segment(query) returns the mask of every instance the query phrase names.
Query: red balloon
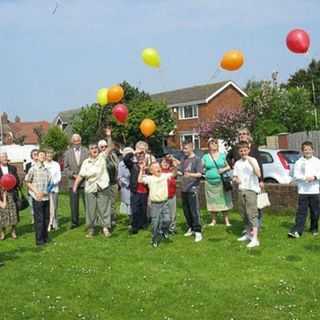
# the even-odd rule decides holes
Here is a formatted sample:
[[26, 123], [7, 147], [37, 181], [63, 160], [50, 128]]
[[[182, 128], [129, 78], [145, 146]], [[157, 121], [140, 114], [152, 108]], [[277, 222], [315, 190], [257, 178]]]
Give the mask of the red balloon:
[[295, 53], [302, 54], [307, 52], [310, 46], [310, 38], [307, 32], [301, 29], [294, 29], [288, 33], [286, 40], [286, 43], [289, 50]]
[[0, 185], [4, 190], [9, 191], [13, 189], [16, 185], [17, 181], [14, 175], [10, 174], [4, 174], [0, 179]]
[[123, 104], [118, 104], [113, 108], [112, 113], [113, 115], [118, 122], [123, 123], [127, 121], [128, 115], [128, 111], [127, 107]]

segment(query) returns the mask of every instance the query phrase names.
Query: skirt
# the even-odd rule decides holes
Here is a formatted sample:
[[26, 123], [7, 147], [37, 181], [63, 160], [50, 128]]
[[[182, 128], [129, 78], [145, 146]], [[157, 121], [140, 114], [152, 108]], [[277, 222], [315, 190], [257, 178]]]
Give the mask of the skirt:
[[18, 214], [17, 210], [16, 205], [13, 198], [13, 194], [9, 192], [8, 194], [7, 192], [7, 205], [5, 209], [0, 208], [0, 227], [3, 228], [8, 226], [12, 226], [17, 224], [18, 222]]
[[223, 184], [221, 183], [215, 184], [211, 184], [206, 181], [205, 182], [205, 189], [207, 208], [208, 211], [217, 212], [223, 211], [227, 211], [233, 208], [232, 197], [232, 193], [230, 192], [225, 192], [223, 188]]

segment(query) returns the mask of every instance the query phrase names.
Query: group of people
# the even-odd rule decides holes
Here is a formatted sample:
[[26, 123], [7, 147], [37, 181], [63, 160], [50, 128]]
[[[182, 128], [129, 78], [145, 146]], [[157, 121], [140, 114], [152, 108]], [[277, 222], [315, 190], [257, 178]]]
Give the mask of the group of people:
[[[110, 237], [116, 224], [116, 199], [119, 190], [121, 202], [120, 212], [129, 215], [129, 234], [136, 234], [142, 229], [147, 229], [150, 223], [152, 232], [151, 246], [158, 247], [161, 241], [176, 233], [176, 204], [177, 178], [180, 184], [182, 207], [187, 227], [184, 236], [189, 237], [194, 236], [194, 242], [203, 240], [199, 201], [200, 180], [204, 179], [207, 209], [211, 214], [210, 226], [217, 224], [217, 214], [222, 211], [226, 227], [232, 226], [227, 212], [233, 207], [231, 191], [227, 186], [224, 175], [232, 170], [232, 186], [238, 192], [239, 210], [244, 222], [245, 231], [238, 241], [248, 241], [247, 247], [252, 248], [260, 245], [258, 235], [262, 220], [262, 211], [257, 208], [257, 196], [264, 189], [262, 164], [257, 147], [252, 142], [250, 133], [246, 128], [239, 131], [238, 144], [226, 154], [219, 151], [218, 139], [208, 138], [208, 151], [202, 158], [196, 157], [192, 142], [185, 142], [182, 147], [183, 157], [177, 159], [171, 154], [165, 154], [161, 159], [157, 159], [152, 155], [146, 142], [138, 141], [134, 148], [126, 147], [119, 152], [114, 146], [111, 135], [111, 128], [105, 129], [106, 139], [95, 143], [90, 143], [88, 148], [81, 145], [81, 136], [75, 133], [71, 139], [71, 145], [64, 155], [63, 170], [66, 177], [70, 196], [71, 228], [79, 227], [79, 203], [82, 196], [85, 208], [86, 238], [93, 238], [98, 226], [105, 237]], [[59, 184], [61, 180], [61, 169], [59, 163], [53, 160], [53, 150], [32, 150], [31, 155], [32, 160], [26, 167], [25, 183], [27, 187], [35, 232], [36, 244], [40, 246], [48, 242], [48, 232], [59, 229], [57, 212], [58, 204]], [[294, 174], [298, 184], [299, 196], [299, 206], [294, 228], [289, 232], [289, 236], [297, 238], [302, 234], [309, 206], [311, 210], [311, 229], [314, 235], [318, 233], [320, 160], [314, 157], [312, 144], [307, 142], [302, 145], [303, 156], [296, 164]], [[17, 186], [12, 190], [2, 193], [0, 197], [0, 239], [5, 240], [5, 229], [10, 226], [12, 239], [17, 237], [15, 229], [19, 216], [15, 203], [20, 183], [15, 168], [8, 163], [8, 156], [4, 153], [0, 153], [0, 176], [9, 172], [17, 177]]]

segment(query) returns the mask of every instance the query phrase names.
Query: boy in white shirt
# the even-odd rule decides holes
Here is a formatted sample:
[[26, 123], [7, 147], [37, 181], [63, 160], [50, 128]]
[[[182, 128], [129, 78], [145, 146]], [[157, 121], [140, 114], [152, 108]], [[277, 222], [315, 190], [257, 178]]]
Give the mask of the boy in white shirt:
[[140, 164], [140, 170], [138, 178], [138, 183], [143, 183], [149, 186], [149, 195], [151, 202], [151, 208], [150, 208], [152, 223], [152, 247], [158, 247], [162, 237], [168, 238], [169, 228], [171, 222], [169, 205], [168, 202], [168, 181], [173, 175], [173, 173], [162, 173], [159, 163], [155, 162], [150, 165], [150, 171], [151, 175], [145, 175], [145, 164]]
[[310, 209], [311, 226], [310, 229], [313, 235], [318, 235], [318, 224], [320, 208], [319, 194], [320, 192], [319, 188], [320, 170], [320, 160], [316, 157], [313, 156], [314, 152], [312, 142], [307, 141], [302, 143], [301, 148], [303, 155], [295, 164], [294, 169], [294, 178], [298, 187], [298, 207], [296, 215], [295, 224], [288, 234], [289, 237], [294, 238], [298, 238], [303, 234], [306, 219], [308, 214], [308, 209]]
[[246, 229], [246, 234], [239, 238], [238, 241], [250, 241], [247, 247], [252, 248], [260, 245], [258, 238], [258, 219], [257, 194], [260, 192], [259, 179], [261, 175], [260, 169], [257, 160], [254, 158], [249, 156], [250, 148], [249, 144], [246, 142], [240, 142], [238, 145], [238, 151], [241, 158], [234, 164], [233, 178], [233, 182], [239, 185], [239, 210], [244, 222]]

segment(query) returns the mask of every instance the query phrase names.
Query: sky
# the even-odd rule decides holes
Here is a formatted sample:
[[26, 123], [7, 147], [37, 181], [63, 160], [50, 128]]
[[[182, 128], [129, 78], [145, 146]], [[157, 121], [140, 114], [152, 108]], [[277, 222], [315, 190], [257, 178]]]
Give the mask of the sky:
[[[320, 0], [314, 0], [236, 0], [221, 1], [209, 0], [58, 0], [0, 0], [0, 112], [7, 112], [11, 120], [18, 114], [23, 121], [47, 120], [52, 121], [59, 112], [93, 103], [96, 98], [97, 89], [125, 81], [150, 93], [154, 93], [217, 81], [232, 80], [244, 87], [248, 80], [270, 80], [273, 70], [279, 71], [279, 81], [286, 81], [296, 70], [306, 67], [312, 58], [320, 59]], [[301, 28], [307, 31], [311, 38], [311, 47], [307, 55], [297, 55], [290, 52], [286, 47], [285, 41], [287, 33], [294, 28]], [[245, 64], [239, 71], [233, 72], [221, 71], [212, 79], [223, 53], [231, 49], [241, 49], [245, 57]], [[141, 61], [141, 51], [149, 46], [157, 49], [161, 58], [161, 70], [149, 68]]]

